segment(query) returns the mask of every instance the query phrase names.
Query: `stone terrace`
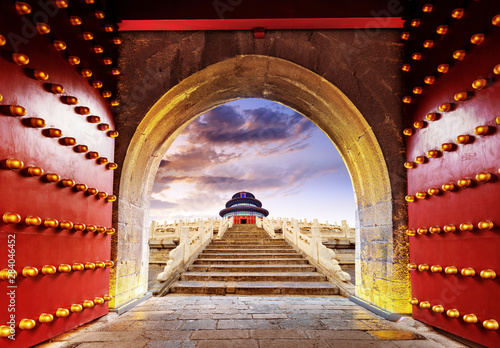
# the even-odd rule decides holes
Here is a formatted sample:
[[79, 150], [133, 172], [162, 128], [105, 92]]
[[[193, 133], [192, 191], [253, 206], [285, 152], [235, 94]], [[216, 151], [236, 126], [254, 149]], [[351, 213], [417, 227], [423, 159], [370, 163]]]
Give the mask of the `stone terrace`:
[[346, 298], [338, 296], [321, 297], [227, 296], [184, 296], [172, 294], [165, 297], [150, 298], [142, 304], [119, 316], [113, 313], [55, 338], [37, 347], [91, 348], [101, 348], [113, 347], [128, 348], [155, 347], [184, 348], [198, 347], [279, 348], [298, 348], [377, 347], [391, 348], [416, 347], [420, 348], [433, 347], [466, 347], [436, 333], [431, 329], [409, 318], [400, 319], [400, 323], [392, 323], [354, 304]]

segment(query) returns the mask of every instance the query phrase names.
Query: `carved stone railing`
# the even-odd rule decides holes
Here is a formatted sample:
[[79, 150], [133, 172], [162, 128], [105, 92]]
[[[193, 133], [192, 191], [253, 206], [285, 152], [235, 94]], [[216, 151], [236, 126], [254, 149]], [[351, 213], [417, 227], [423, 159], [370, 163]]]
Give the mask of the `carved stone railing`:
[[157, 275], [157, 281], [166, 281], [182, 267], [189, 262], [191, 258], [201, 251], [213, 238], [213, 219], [208, 219], [208, 227], [205, 227], [205, 223], [201, 219], [198, 223], [197, 231], [190, 237], [190, 226], [181, 226], [180, 239], [179, 245], [175, 249], [171, 250], [168, 256], [168, 260], [163, 272]]
[[[154, 221], [151, 222], [149, 234], [149, 240], [154, 241], [152, 244], [156, 245], [177, 243], [180, 239], [181, 227], [186, 226], [190, 228], [190, 236], [197, 230], [200, 219], [194, 220], [177, 220], [171, 223]], [[355, 230], [349, 226], [345, 220], [341, 220], [341, 225], [337, 225], [337, 223], [331, 224], [327, 221], [320, 224], [320, 230], [323, 243], [330, 240], [343, 239], [354, 240], [355, 236]], [[259, 217], [255, 223], [264, 228], [273, 238], [282, 238], [280, 234], [276, 237], [274, 232], [283, 231], [283, 225], [289, 223], [289, 220], [285, 218], [268, 218], [262, 222]], [[298, 221], [300, 230], [303, 234], [310, 235], [313, 222], [303, 219]], [[229, 223], [223, 219], [214, 219], [212, 222], [214, 231], [218, 230], [221, 224]], [[208, 226], [208, 221], [203, 219], [205, 226]], [[224, 231], [218, 233], [223, 237]], [[221, 229], [224, 230], [226, 226]]]
[[262, 228], [272, 237], [270, 238], [276, 239], [277, 237], [275, 231], [274, 223], [272, 220], [265, 218], [257, 218], [256, 221], [256, 226], [260, 228]]
[[[324, 241], [330, 239], [355, 239], [355, 229], [349, 226], [346, 220], [341, 220], [341, 225], [337, 224], [336, 222], [332, 224], [327, 221], [319, 224], [320, 228], [321, 235]], [[305, 234], [310, 234], [311, 229], [313, 225], [313, 221], [307, 221], [306, 219], [298, 220], [299, 227], [301, 232]], [[282, 225], [285, 223], [289, 223], [289, 218], [267, 218], [270, 224], [276, 228], [274, 229], [282, 229]]]
[[207, 228], [211, 223], [214, 229], [214, 230], [218, 229], [220, 222], [218, 219], [212, 219], [204, 220], [200, 219], [196, 219], [192, 221], [188, 220], [176, 220], [175, 222], [167, 224], [167, 222], [161, 223], [157, 221], [152, 221], [150, 225], [149, 238], [151, 240], [169, 240], [178, 241], [180, 238], [181, 230], [184, 225], [190, 228], [191, 233], [198, 229], [201, 220]]
[[224, 218], [220, 223], [219, 225], [218, 232], [216, 239], [222, 239], [227, 229], [233, 227], [233, 223], [234, 223], [232, 218]]
[[[293, 219], [291, 221], [287, 220], [283, 220], [283, 238], [285, 238], [302, 251], [310, 258], [317, 263], [327, 272], [337, 279], [343, 282], [349, 282], [351, 279], [350, 275], [342, 270], [337, 259], [334, 251], [324, 246], [321, 239], [320, 226], [316, 218], [311, 228], [311, 236], [307, 236], [300, 231], [299, 225], [297, 220]], [[267, 219], [263, 218], [262, 224], [265, 225]]]

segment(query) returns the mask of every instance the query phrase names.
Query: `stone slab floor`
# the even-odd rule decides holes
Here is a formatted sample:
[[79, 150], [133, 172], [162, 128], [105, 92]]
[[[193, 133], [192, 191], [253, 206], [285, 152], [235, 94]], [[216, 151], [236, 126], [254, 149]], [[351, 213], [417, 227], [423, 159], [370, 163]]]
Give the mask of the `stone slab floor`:
[[129, 348], [156, 347], [182, 348], [201, 347], [224, 348], [228, 347], [247, 348], [296, 348], [384, 347], [391, 348], [418, 347], [467, 347], [435, 332], [430, 328], [409, 318], [402, 318], [396, 323], [385, 320], [342, 297], [284, 297], [262, 296], [183, 296], [171, 294], [165, 297], [151, 298], [127, 312], [119, 316], [113, 313], [55, 338], [37, 346], [44, 347], [87, 348], [91, 347], [106, 348], [110, 347]]

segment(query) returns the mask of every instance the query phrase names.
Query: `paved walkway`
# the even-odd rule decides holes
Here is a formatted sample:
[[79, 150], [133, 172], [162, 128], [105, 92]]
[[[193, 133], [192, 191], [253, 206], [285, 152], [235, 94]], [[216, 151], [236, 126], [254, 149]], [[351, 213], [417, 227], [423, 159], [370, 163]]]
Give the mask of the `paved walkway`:
[[152, 298], [120, 316], [113, 313], [55, 338], [50, 342], [38, 346], [43, 347], [86, 348], [90, 347], [103, 348], [111, 347], [128, 348], [154, 347], [185, 348], [197, 347], [204, 348], [223, 348], [227, 347], [248, 348], [291, 348], [386, 347], [390, 348], [405, 347], [465, 347], [408, 318], [400, 319], [400, 323], [389, 322], [340, 296], [328, 297], [212, 296], [188, 296], [170, 295], [165, 297]]

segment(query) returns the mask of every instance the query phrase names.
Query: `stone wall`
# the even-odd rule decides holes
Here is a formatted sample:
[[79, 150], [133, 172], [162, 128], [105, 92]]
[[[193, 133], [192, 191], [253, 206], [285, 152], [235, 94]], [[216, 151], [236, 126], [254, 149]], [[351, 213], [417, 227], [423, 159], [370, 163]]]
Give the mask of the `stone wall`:
[[[390, 184], [380, 192], [373, 191], [371, 181], [370, 165], [359, 172], [349, 169], [354, 182], [362, 182], [357, 187], [357, 209], [358, 276], [365, 274], [366, 278], [357, 279], [359, 295], [391, 311], [400, 312], [407, 311], [408, 277], [403, 265], [407, 263], [407, 240], [403, 233], [406, 223], [406, 211], [404, 203], [406, 180], [403, 168], [404, 151], [401, 133], [402, 126], [400, 61], [401, 49], [398, 30], [380, 30], [376, 31], [346, 30], [286, 31], [267, 31], [265, 39], [256, 41], [251, 32], [242, 31], [176, 32], [122, 32], [124, 42], [121, 48], [120, 67], [123, 73], [119, 83], [121, 102], [118, 119], [120, 136], [117, 143], [116, 162], [123, 164], [133, 136], [144, 117], [171, 88], [206, 68], [242, 55], [256, 55], [279, 58], [298, 65], [318, 75], [341, 91], [363, 116], [381, 148], [384, 163], [380, 165], [387, 171]], [[120, 259], [136, 258], [135, 249], [143, 250], [142, 259], [146, 256], [147, 238], [132, 237], [146, 231], [148, 192], [137, 194], [123, 194], [119, 203], [121, 219], [116, 215], [119, 230], [125, 231], [122, 235], [131, 236], [116, 240], [115, 251], [118, 260], [117, 271], [121, 268]], [[378, 157], [368, 158], [364, 151], [374, 142], [367, 132], [355, 132], [357, 143], [350, 148], [351, 140], [345, 140], [343, 151], [347, 163], [379, 161]], [[343, 126], [341, 135], [335, 133], [335, 123], [322, 124], [322, 116], [301, 112], [322, 128], [335, 141], [335, 137], [349, 137], [349, 131]], [[124, 181], [118, 176], [114, 185], [122, 192], [136, 189], [126, 186], [131, 182], [128, 175]], [[142, 280], [137, 284], [130, 283], [129, 295], [123, 296], [123, 300], [133, 297], [146, 284]], [[286, 105], [305, 110], [304, 98], [297, 96], [297, 104], [290, 103]], [[170, 126], [180, 131], [186, 125], [173, 118]], [[280, 72], [279, 76], [270, 78], [269, 84], [278, 83], [287, 72]], [[316, 92], [323, 99], [328, 99], [322, 86], [318, 85]], [[134, 269], [136, 276], [144, 274], [144, 262], [140, 270]], [[272, 89], [260, 95], [264, 98], [276, 92]], [[190, 112], [198, 108], [197, 101], [193, 100]], [[258, 94], [246, 93], [239, 97], [254, 96]], [[165, 142], [173, 141], [171, 136], [163, 138]], [[296, 70], [298, 80], [302, 78], [300, 70]], [[140, 161], [137, 153], [131, 161]], [[376, 171], [379, 164], [374, 163], [372, 169]], [[150, 130], [147, 125], [143, 125], [147, 134]], [[361, 129], [353, 123], [351, 129]], [[154, 139], [152, 146], [162, 140]], [[151, 163], [160, 163], [156, 157]], [[385, 197], [374, 200], [368, 197]], [[308, 104], [312, 110], [317, 106]]]

